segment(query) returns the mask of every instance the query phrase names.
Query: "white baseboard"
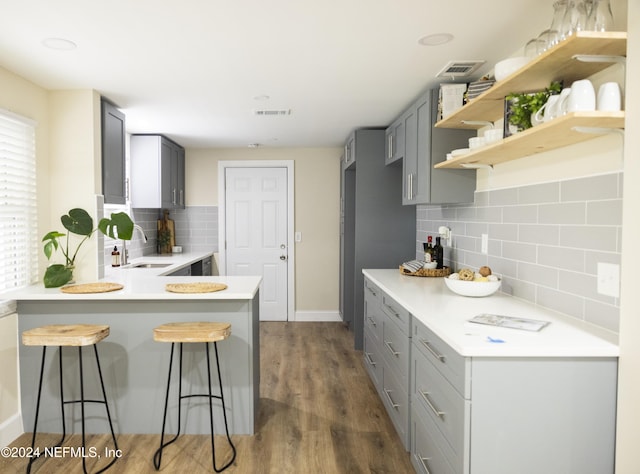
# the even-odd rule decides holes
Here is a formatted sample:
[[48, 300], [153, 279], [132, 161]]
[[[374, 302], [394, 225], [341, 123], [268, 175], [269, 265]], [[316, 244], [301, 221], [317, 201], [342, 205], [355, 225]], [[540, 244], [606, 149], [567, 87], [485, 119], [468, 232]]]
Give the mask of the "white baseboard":
[[21, 414], [18, 412], [13, 415], [2, 423], [0, 425], [0, 447], [6, 447], [24, 433], [22, 422]]
[[341, 322], [342, 320], [340, 316], [338, 311], [295, 311], [294, 317], [292, 321], [309, 322]]

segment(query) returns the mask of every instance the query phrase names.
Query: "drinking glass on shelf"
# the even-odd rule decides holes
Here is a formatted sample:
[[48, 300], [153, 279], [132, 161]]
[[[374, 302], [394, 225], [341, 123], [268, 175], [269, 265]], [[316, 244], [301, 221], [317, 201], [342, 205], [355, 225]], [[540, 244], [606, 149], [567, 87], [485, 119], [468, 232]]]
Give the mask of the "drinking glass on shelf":
[[541, 33], [538, 38], [545, 42], [544, 50], [550, 49], [561, 41], [561, 30], [563, 21], [567, 7], [567, 0], [558, 0], [552, 4], [554, 11], [550, 27]]
[[593, 0], [591, 10], [587, 19], [586, 29], [590, 31], [595, 31], [602, 32], [614, 30], [614, 21], [610, 3], [610, 0]]
[[585, 2], [580, 0], [569, 0], [562, 23], [560, 36], [563, 41], [574, 33], [585, 30], [587, 25], [588, 9], [589, 8]]
[[527, 42], [524, 48], [524, 56], [531, 58], [535, 57], [542, 53], [545, 49], [545, 43], [542, 39], [538, 38], [533, 38]]

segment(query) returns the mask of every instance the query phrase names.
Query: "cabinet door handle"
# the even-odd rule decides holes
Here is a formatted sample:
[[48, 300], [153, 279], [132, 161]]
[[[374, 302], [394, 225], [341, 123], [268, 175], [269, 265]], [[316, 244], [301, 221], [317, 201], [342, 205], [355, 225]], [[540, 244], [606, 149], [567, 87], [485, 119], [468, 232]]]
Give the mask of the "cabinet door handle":
[[439, 353], [432, 348], [428, 341], [421, 339], [420, 341], [431, 354], [435, 357], [441, 362], [445, 363], [445, 356]]
[[176, 190], [177, 189], [173, 188], [172, 193], [172, 204], [176, 205]]
[[377, 325], [375, 321], [372, 317], [368, 316], [367, 318], [370, 322], [373, 327], [377, 327]]
[[388, 140], [388, 159], [394, 158], [393, 157], [393, 135], [389, 135]]
[[184, 190], [180, 190], [180, 199], [179, 203], [180, 205], [184, 205], [185, 204], [184, 201]]
[[414, 455], [416, 459], [422, 466], [426, 474], [430, 474], [430, 472], [426, 463], [426, 462], [430, 460], [430, 458], [426, 458], [421, 456], [417, 451]]
[[436, 409], [429, 397], [429, 392], [424, 392], [419, 390], [419, 392], [422, 397], [425, 401], [429, 407], [440, 419], [444, 419], [445, 412], [442, 412]]
[[367, 360], [367, 362], [371, 365], [375, 367], [378, 364], [371, 358], [371, 354], [367, 352], [365, 352], [365, 356]]
[[391, 341], [385, 341], [384, 343], [385, 345], [391, 353], [393, 355], [396, 357], [398, 357], [400, 353], [394, 350], [391, 344]]
[[384, 392], [388, 400], [392, 407], [392, 408], [397, 409], [400, 405], [394, 402], [390, 395], [392, 390], [384, 389]]

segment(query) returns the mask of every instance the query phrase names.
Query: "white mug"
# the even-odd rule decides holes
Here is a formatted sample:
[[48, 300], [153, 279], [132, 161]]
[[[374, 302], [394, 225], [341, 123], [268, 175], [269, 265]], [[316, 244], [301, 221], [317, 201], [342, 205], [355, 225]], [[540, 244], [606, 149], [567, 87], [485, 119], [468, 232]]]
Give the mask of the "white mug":
[[597, 110], [602, 111], [621, 111], [621, 93], [619, 84], [616, 82], [608, 82], [603, 84], [599, 88], [597, 98]]
[[568, 98], [571, 93], [571, 88], [564, 88], [561, 92], [555, 106], [555, 117], [559, 117], [567, 113], [567, 104]]
[[558, 114], [557, 108], [557, 104], [561, 97], [561, 96], [556, 94], [554, 95], [550, 95], [547, 101], [536, 113], [534, 118], [537, 123], [547, 122], [555, 118]]
[[593, 111], [596, 107], [596, 97], [593, 85], [590, 80], [579, 80], [574, 82], [571, 87], [571, 92], [567, 100], [566, 107], [567, 113], [579, 111]]

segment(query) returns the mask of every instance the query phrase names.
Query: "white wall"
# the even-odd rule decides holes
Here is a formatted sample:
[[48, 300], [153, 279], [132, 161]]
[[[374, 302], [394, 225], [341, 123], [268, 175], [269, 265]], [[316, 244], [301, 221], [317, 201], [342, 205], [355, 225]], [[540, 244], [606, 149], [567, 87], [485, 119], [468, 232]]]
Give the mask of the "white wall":
[[640, 250], [638, 246], [640, 231], [640, 214], [637, 207], [640, 202], [640, 108], [640, 89], [637, 85], [637, 78], [640, 74], [640, 1], [629, 1], [627, 63], [627, 83], [635, 86], [628, 89], [626, 100], [627, 107], [626, 118], [624, 177], [624, 188], [621, 283], [619, 385], [616, 463], [616, 474], [637, 474], [640, 470], [640, 462], [638, 458], [638, 443], [640, 436], [640, 321], [638, 309], [640, 305], [637, 271], [640, 266]]

